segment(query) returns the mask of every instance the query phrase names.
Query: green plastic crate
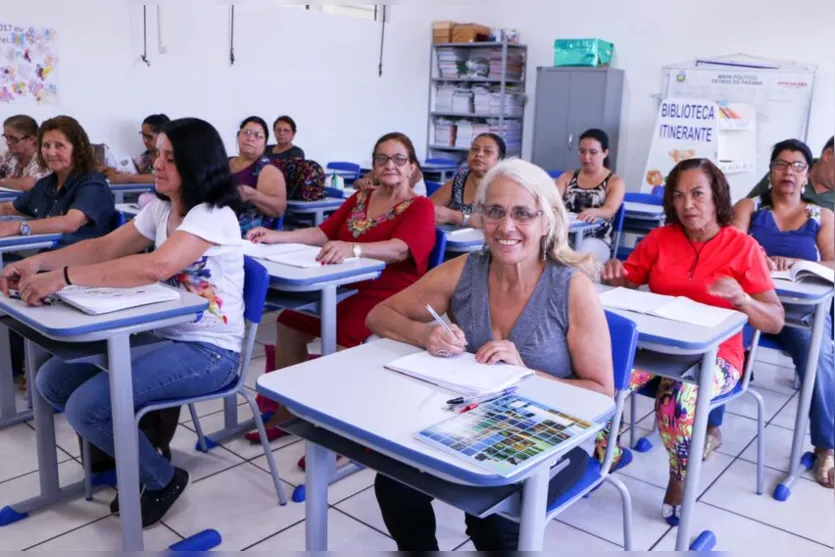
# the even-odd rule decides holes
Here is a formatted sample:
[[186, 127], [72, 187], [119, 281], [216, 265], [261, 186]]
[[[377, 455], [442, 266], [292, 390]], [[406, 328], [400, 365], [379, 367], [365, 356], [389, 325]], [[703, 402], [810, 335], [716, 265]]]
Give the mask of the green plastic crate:
[[609, 65], [613, 56], [614, 44], [600, 39], [556, 39], [554, 42], [555, 56], [554, 66], [583, 66], [592, 67]]

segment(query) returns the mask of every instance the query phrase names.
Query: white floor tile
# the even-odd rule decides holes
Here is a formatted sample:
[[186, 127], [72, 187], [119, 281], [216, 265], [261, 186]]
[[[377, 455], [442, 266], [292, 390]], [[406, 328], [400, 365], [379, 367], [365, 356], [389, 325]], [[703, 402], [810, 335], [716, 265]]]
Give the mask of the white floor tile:
[[[559, 521], [564, 522], [579, 529], [593, 534], [617, 545], [622, 545], [623, 541], [621, 496], [615, 487], [609, 484], [605, 484], [587, 499], [582, 499], [557, 517]], [[669, 527], [660, 515], [665, 489], [627, 477], [621, 476], [629, 491], [632, 498], [633, 524], [633, 550], [648, 550], [663, 534]]]
[[243, 458], [229, 451], [222, 446], [213, 448], [207, 454], [196, 450], [197, 436], [193, 431], [181, 425], [177, 430], [171, 444], [172, 460], [174, 464], [188, 471], [192, 481], [195, 481], [245, 462]]
[[799, 396], [794, 396], [777, 414], [771, 421], [770, 424], [776, 425], [788, 429], [794, 430], [797, 413], [798, 404], [799, 400]]
[[764, 362], [787, 368], [792, 368], [794, 364], [788, 354], [781, 351], [762, 347], [758, 347], [757, 354], [757, 362]]
[[831, 547], [835, 546], [835, 532], [831, 526], [835, 521], [835, 506], [833, 506], [833, 491], [822, 487], [813, 482], [801, 480], [793, 482], [791, 498], [784, 502], [778, 502], [770, 496], [774, 486], [782, 476], [781, 472], [765, 469], [766, 494], [759, 496], [751, 491], [749, 485], [755, 473], [755, 464], [738, 460], [731, 467], [703, 497], [702, 501], [824, 544]]
[[[667, 452], [659, 438], [654, 444], [653, 450], [647, 453], [633, 452], [634, 461], [618, 472], [623, 475], [643, 481], [666, 490], [669, 479], [669, 458]], [[733, 457], [716, 453], [703, 463], [699, 483], [700, 487], [699, 494], [715, 481], [733, 460]], [[642, 435], [649, 435], [649, 430], [641, 430]]]
[[[716, 544], [713, 551], [744, 550], [745, 553], [753, 555], [760, 554], [807, 554], [807, 552], [819, 552], [825, 549], [822, 545], [735, 514], [703, 503], [698, 503], [691, 530], [693, 539], [704, 530], [711, 530], [716, 537]], [[654, 549], [658, 551], [674, 551], [678, 529], [671, 529]]]
[[726, 412], [724, 416], [724, 420], [721, 427], [722, 439], [722, 444], [715, 452], [733, 456], [738, 456], [751, 442], [756, 437], [757, 429], [757, 424], [756, 420], [740, 416]]
[[[637, 411], [636, 422], [640, 422], [647, 417], [654, 413], [654, 399], [643, 395], [633, 395], [635, 398], [637, 406]], [[622, 422], [622, 431], [625, 431], [631, 425], [631, 400], [627, 399], [624, 405], [624, 408]], [[624, 442], [628, 442], [626, 435], [624, 438]]]
[[[355, 551], [365, 553], [369, 551], [393, 551], [397, 549], [395, 542], [389, 537], [332, 508], [328, 512], [328, 551]], [[251, 547], [247, 551], [303, 551], [305, 547], [305, 523], [300, 523]]]
[[794, 386], [796, 377], [794, 367], [784, 367], [767, 362], [757, 361], [754, 367], [754, 381], [751, 382], [751, 386], [759, 390], [767, 390], [792, 396], [796, 392]]
[[[300, 440], [273, 452], [275, 460], [281, 479], [295, 486], [305, 483], [305, 472], [300, 469], [297, 464], [299, 460], [305, 453], [305, 443]], [[373, 485], [376, 472], [364, 469], [330, 485], [328, 491], [328, 501], [333, 505]], [[266, 471], [270, 471], [264, 455], [250, 462]]]
[[254, 390], [257, 379], [265, 373], [266, 357], [264, 356], [260, 356], [251, 358], [245, 383], [249, 387]]
[[[37, 470], [36, 434], [34, 430], [25, 423], [0, 429], [0, 455], [4, 455], [0, 459], [0, 482]], [[69, 456], [58, 450], [58, 462], [69, 460]]]
[[[57, 445], [67, 453], [74, 457], [79, 458], [81, 453], [77, 434], [66, 420], [65, 413], [54, 415], [55, 433]], [[34, 427], [34, 422], [29, 423]]]
[[[2, 535], [0, 545], [6, 551], [22, 550], [102, 518], [109, 515], [109, 504], [115, 494], [114, 490], [107, 488], [94, 492], [94, 501], [87, 502], [82, 496], [76, 499], [60, 503], [40, 511], [32, 513], [29, 517], [18, 522], [2, 527]], [[0, 484], [0, 501], [5, 505], [28, 499], [37, 495], [39, 491], [39, 479], [37, 473], [31, 473], [24, 476]], [[59, 476], [62, 486], [83, 479], [83, 468], [72, 459], [59, 465]]]
[[[793, 431], [774, 426], [767, 426], [765, 436], [765, 466], [781, 471], [788, 471], [792, 441], [793, 437]], [[756, 445], [752, 445], [742, 453], [741, 458], [749, 462], [756, 463]], [[804, 451], [812, 451], [811, 441], [808, 433], [805, 437]], [[813, 470], [806, 470], [802, 476], [814, 481]]]
[[[213, 399], [211, 400], [202, 402], [195, 404], [195, 409], [199, 418], [201, 418], [221, 411], [223, 410], [224, 399]], [[182, 407], [180, 417], [180, 423], [191, 423], [191, 416], [187, 407]], [[237, 405], [245, 404], [245, 399], [238, 394], [237, 399]]]
[[[436, 537], [441, 551], [448, 551], [454, 549], [467, 539], [465, 532], [464, 513], [446, 504], [435, 500], [433, 504], [437, 524]], [[335, 506], [347, 514], [383, 532], [387, 532], [382, 517], [373, 489], [368, 489]]]
[[[279, 506], [271, 477], [257, 467], [247, 463], [190, 485], [163, 521], [179, 534], [186, 537], [208, 528], [215, 528], [221, 535], [224, 541], [216, 550], [234, 551], [245, 548], [303, 519], [305, 506], [288, 501], [286, 506]], [[285, 489], [289, 499], [291, 487], [285, 484]]]
[[563, 523], [558, 520], [554, 520], [545, 528], [544, 551], [584, 554], [594, 551], [622, 551], [622, 545], [615, 544]]
[[[82, 551], [86, 552], [99, 551], [122, 551], [122, 541], [120, 523], [118, 517], [108, 517], [48, 541], [33, 548], [37, 551]], [[143, 541], [145, 551], [164, 551], [171, 545], [181, 540], [181, 538], [163, 525], [159, 524], [153, 527], [143, 530]]]
[[458, 548], [457, 547], [456, 551], [463, 552], [475, 552], [476, 550], [474, 545], [472, 541], [470, 540]]
[[[753, 397], [749, 395], [744, 395], [727, 404], [726, 409], [726, 413], [731, 413], [750, 418], [756, 419], [757, 413], [757, 405]], [[764, 390], [759, 391], [764, 401], [765, 407], [765, 421], [768, 422], [786, 403], [789, 399], [790, 395]]]
[[276, 341], [276, 331], [275, 318], [273, 318], [271, 323], [262, 321], [262, 323], [259, 327], [256, 337], [257, 343], [274, 345]]

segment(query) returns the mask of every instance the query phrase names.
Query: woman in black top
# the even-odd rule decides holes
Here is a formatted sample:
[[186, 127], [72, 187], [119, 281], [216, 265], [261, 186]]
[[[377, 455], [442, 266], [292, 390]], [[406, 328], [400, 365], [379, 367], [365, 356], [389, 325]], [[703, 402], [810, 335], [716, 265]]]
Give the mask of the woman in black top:
[[274, 131], [276, 138], [277, 144], [273, 146], [269, 146], [265, 154], [272, 160], [305, 159], [305, 154], [303, 150], [293, 144], [297, 129], [295, 121], [289, 116], [283, 115], [276, 119], [274, 123]]

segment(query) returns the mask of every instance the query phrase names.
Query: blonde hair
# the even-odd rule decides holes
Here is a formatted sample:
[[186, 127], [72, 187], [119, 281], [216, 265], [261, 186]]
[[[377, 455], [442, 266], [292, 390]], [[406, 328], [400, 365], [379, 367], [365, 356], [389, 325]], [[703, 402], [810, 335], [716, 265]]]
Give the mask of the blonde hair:
[[569, 225], [568, 214], [558, 190], [552, 178], [540, 167], [517, 158], [512, 158], [500, 162], [485, 175], [476, 193], [476, 204], [482, 207], [485, 203], [489, 187], [498, 177], [504, 177], [526, 189], [536, 200], [546, 222], [546, 256], [554, 261], [581, 271], [594, 281], [598, 281], [600, 268], [591, 254], [576, 252], [570, 246], [568, 240], [568, 231]]

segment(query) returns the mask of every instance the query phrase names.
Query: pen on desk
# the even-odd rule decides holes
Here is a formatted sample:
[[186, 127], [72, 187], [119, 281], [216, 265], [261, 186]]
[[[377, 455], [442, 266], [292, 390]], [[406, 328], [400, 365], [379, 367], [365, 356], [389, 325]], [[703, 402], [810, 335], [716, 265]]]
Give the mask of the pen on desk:
[[470, 411], [473, 410], [479, 406], [479, 403], [475, 402], [467, 405], [463, 408], [458, 411], [459, 415]]
[[436, 322], [454, 337], [455, 333], [451, 329], [441, 318], [437, 313], [428, 303], [425, 307], [430, 314]]
[[452, 405], [465, 404], [473, 402], [487, 402], [515, 392], [518, 388], [517, 386], [513, 386], [498, 392], [490, 393], [472, 397], [463, 397], [463, 396], [448, 400], [446, 404]]

